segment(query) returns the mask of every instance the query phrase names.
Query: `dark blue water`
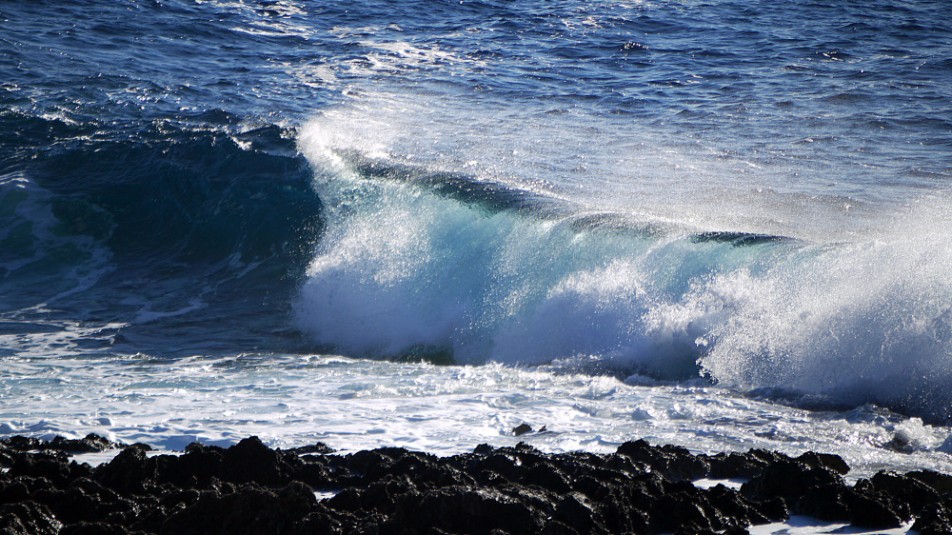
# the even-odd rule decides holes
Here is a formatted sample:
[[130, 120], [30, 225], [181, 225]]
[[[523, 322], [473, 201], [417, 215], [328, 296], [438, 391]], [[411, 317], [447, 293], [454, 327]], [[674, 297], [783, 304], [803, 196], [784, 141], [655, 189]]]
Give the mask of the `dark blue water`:
[[948, 418], [952, 405], [942, 392], [952, 374], [947, 195], [952, 177], [952, 28], [943, 2], [446, 2], [180, 2], [0, 2], [0, 326], [2, 354], [156, 354], [337, 351], [348, 355], [537, 363], [583, 355], [612, 368], [673, 380], [707, 379], [744, 390], [793, 389], [852, 403], [878, 402], [938, 419]]

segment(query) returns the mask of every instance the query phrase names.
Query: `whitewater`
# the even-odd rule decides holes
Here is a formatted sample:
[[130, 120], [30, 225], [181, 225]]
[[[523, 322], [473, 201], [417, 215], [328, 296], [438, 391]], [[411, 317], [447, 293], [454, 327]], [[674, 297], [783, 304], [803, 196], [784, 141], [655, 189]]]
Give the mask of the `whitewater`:
[[251, 434], [282, 448], [322, 441], [342, 452], [393, 445], [443, 454], [524, 441], [547, 451], [610, 451], [636, 437], [707, 453], [764, 448], [795, 454], [810, 450], [841, 454], [860, 477], [880, 469], [952, 471], [952, 188], [952, 30], [937, 2], [781, 5], [767, 2], [433, 2], [423, 7], [399, 2], [122, 1], [106, 6], [67, 1], [54, 18], [32, 3], [0, 5], [0, 162], [0, 435], [79, 436], [91, 433], [175, 451], [194, 441], [227, 446]]

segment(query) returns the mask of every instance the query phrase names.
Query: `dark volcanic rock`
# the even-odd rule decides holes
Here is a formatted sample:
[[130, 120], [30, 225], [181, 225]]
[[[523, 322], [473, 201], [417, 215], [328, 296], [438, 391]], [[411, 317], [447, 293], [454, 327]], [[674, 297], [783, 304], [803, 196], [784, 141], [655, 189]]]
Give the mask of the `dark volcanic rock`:
[[891, 506], [888, 499], [881, 499], [877, 495], [857, 494], [850, 504], [850, 522], [859, 527], [873, 529], [886, 529], [898, 527], [902, 524], [902, 520], [897, 512]]
[[797, 460], [788, 458], [782, 458], [767, 465], [761, 474], [756, 476], [743, 485], [742, 491], [747, 497], [757, 500], [780, 497], [789, 505], [797, 503], [800, 497], [819, 488], [831, 485], [838, 486], [843, 485], [843, 480], [839, 474], [821, 465], [813, 466]]
[[94, 477], [99, 483], [124, 495], [133, 494], [141, 494], [155, 483], [155, 463], [147, 461], [146, 454], [147, 448], [139, 445], [134, 445], [125, 449], [109, 462], [99, 467], [96, 471]]
[[121, 445], [112, 442], [98, 435], [90, 434], [82, 439], [66, 439], [62, 437], [56, 437], [48, 443], [48, 448], [51, 449], [68, 453], [93, 453], [121, 447]]
[[850, 470], [848, 464], [838, 455], [819, 453], [808, 451], [796, 458], [796, 460], [814, 468], [824, 468], [832, 471], [840, 475], [846, 475]]
[[924, 508], [921, 515], [916, 520], [912, 529], [922, 535], [943, 535], [952, 533], [952, 514], [944, 505], [936, 504]]
[[314, 444], [284, 450], [285, 452], [297, 455], [312, 454], [330, 454], [336, 451], [320, 441]]
[[618, 447], [617, 453], [648, 465], [654, 470], [673, 480], [690, 480], [697, 479], [707, 476], [710, 471], [710, 465], [703, 457], [691, 455], [686, 449], [677, 446], [665, 445], [657, 447], [652, 446], [643, 440], [627, 442]]
[[38, 451], [44, 448], [47, 443], [37, 438], [17, 435], [1, 439], [0, 440], [0, 444], [5, 449], [24, 452], [29, 451]]
[[174, 535], [200, 534], [249, 535], [267, 533], [272, 534], [293, 533], [300, 525], [306, 516], [317, 508], [317, 503], [311, 488], [296, 482], [278, 490], [269, 490], [253, 485], [246, 486], [233, 493], [219, 496], [211, 494], [205, 495], [193, 505], [171, 515], [162, 526], [160, 533]]
[[707, 458], [710, 469], [709, 473], [710, 477], [721, 479], [749, 479], [761, 473], [768, 463], [755, 456], [750, 452], [747, 454], [732, 452], [727, 454], [721, 453], [711, 456]]
[[58, 519], [66, 523], [87, 522], [96, 522], [102, 520], [107, 520], [115, 522], [125, 522], [135, 517], [138, 511], [136, 503], [121, 497], [114, 492], [87, 478], [83, 478], [74, 481], [65, 489], [54, 489], [37, 492], [34, 496], [39, 501], [48, 506]]
[[31, 451], [56, 451], [73, 454], [82, 453], [93, 453], [122, 447], [122, 444], [114, 443], [103, 437], [95, 434], [90, 434], [82, 439], [69, 439], [59, 436], [55, 437], [50, 441], [44, 441], [30, 437], [16, 436], [0, 439], [0, 445], [8, 449], [24, 452]]
[[182, 487], [192, 487], [207, 488], [211, 483], [212, 479], [218, 476], [224, 455], [224, 448], [203, 445], [198, 443], [193, 443], [186, 447], [184, 454], [180, 456], [167, 455], [154, 458], [153, 461], [156, 466], [156, 476], [161, 483], [169, 483]]
[[525, 423], [523, 423], [512, 429], [513, 436], [520, 436], [532, 432], [533, 428], [529, 425]]
[[929, 470], [915, 471], [909, 472], [906, 476], [920, 481], [941, 494], [948, 494], [952, 493], [952, 475], [943, 474]]
[[[482, 444], [471, 453], [442, 458], [401, 448], [382, 448], [339, 456], [319, 445], [294, 450], [273, 450], [253, 436], [229, 448], [193, 444], [181, 455], [146, 456], [147, 445], [128, 445], [111, 461], [96, 468], [70, 461], [64, 452], [116, 446], [93, 436], [77, 441], [9, 437], [0, 441], [0, 520], [0, 532], [53, 534], [242, 533], [310, 534], [519, 533], [574, 534], [640, 533], [745, 533], [749, 526], [787, 518], [789, 512], [876, 529], [899, 526], [902, 521], [916, 518], [915, 528], [924, 534], [951, 532], [952, 477], [928, 471], [899, 474], [883, 472], [849, 487], [841, 477], [850, 469], [838, 456], [808, 452], [796, 458], [764, 450], [714, 455], [696, 455], [676, 446], [653, 446], [642, 440], [624, 443], [616, 453], [605, 455], [583, 452], [547, 454], [526, 444], [497, 448]], [[739, 492], [721, 485], [700, 490], [690, 481], [703, 477], [748, 479]], [[335, 492], [333, 498], [317, 501], [314, 490]]]
[[862, 480], [857, 484], [857, 488], [877, 495], [882, 499], [888, 501], [893, 509], [903, 517], [920, 516], [925, 508], [941, 502], [941, 494], [935, 489], [916, 478], [891, 472], [879, 472], [869, 480]]
[[496, 489], [489, 489], [453, 486], [430, 491], [421, 494], [409, 493], [400, 503], [390, 523], [397, 532], [408, 529], [424, 531], [434, 527], [453, 533], [491, 534], [495, 529], [509, 533], [534, 533], [540, 531], [547, 516], [545, 507], [550, 502], [526, 493], [516, 497]]
[[0, 506], [0, 532], [10, 535], [54, 535], [58, 534], [62, 525], [60, 521], [56, 519], [47, 507], [33, 501], [24, 501]]
[[843, 485], [837, 485], [829, 484], [815, 488], [809, 493], [800, 498], [795, 505], [796, 511], [800, 514], [827, 521], [848, 521], [850, 517], [850, 507], [855, 497], [855, 491]]
[[254, 436], [243, 440], [224, 452], [219, 469], [220, 478], [236, 483], [255, 482], [266, 485], [279, 485], [287, 482], [289, 471], [281, 455], [263, 444], [258, 437]]
[[729, 529], [734, 524], [741, 526], [763, 524], [781, 519], [769, 517], [755, 504], [749, 501], [738, 492], [721, 485], [717, 485], [709, 490], [707, 497], [711, 506], [721, 518], [721, 522]]

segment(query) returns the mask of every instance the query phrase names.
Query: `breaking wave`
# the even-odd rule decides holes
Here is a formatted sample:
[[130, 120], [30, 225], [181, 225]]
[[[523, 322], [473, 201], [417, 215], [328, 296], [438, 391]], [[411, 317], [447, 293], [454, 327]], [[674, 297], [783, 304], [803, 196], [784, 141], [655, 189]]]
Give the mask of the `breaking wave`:
[[594, 369], [680, 381], [701, 378], [746, 391], [797, 394], [835, 404], [877, 403], [939, 420], [949, 419], [952, 397], [944, 387], [952, 378], [952, 254], [947, 246], [950, 215], [943, 198], [922, 198], [897, 220], [883, 221], [882, 230], [864, 233], [851, 240], [811, 240], [764, 233], [705, 228], [668, 218], [662, 221], [616, 210], [599, 210], [570, 198], [492, 178], [413, 163], [379, 148], [362, 152], [327, 134], [335, 124], [320, 118], [303, 129], [298, 144], [315, 168], [317, 190], [327, 204], [328, 227], [311, 262], [295, 306], [295, 324], [315, 341], [344, 354], [375, 357], [414, 357], [470, 363], [492, 361], [531, 365], [570, 358]]

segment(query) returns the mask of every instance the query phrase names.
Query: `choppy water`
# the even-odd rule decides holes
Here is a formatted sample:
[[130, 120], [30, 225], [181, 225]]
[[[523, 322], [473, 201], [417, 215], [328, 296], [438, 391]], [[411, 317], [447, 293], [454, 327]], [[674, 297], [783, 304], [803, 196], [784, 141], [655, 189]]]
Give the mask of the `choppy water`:
[[549, 449], [608, 449], [639, 436], [705, 450], [760, 448], [836, 451], [865, 467], [947, 467], [952, 413], [952, 209], [952, 30], [942, 2], [522, 2], [181, 2], [0, 2], [0, 431], [38, 434], [99, 432], [176, 449], [194, 438], [225, 443], [253, 432], [284, 446], [320, 439], [345, 450], [392, 443], [434, 451], [460, 451], [481, 442], [506, 443], [522, 420], [548, 432], [519, 437]]

